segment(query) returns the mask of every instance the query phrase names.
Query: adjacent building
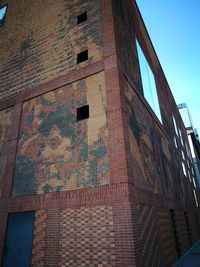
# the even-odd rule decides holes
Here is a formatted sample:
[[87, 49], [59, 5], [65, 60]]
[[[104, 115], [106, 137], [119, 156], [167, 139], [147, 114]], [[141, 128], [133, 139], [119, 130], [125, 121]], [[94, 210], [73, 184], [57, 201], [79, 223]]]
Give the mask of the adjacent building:
[[187, 134], [175, 102], [135, 1], [129, 0], [47, 0], [21, 0], [17, 1], [1, 0], [0, 9], [4, 8], [0, 26], [0, 199], [0, 260], [3, 267], [82, 266], [139, 266], [170, 266], [199, 239], [200, 222], [198, 193], [192, 179], [195, 179]]
[[[200, 185], [200, 144], [198, 132], [196, 128], [194, 128], [194, 126], [190, 112], [186, 104], [184, 103], [178, 105], [179, 111], [180, 113], [186, 128], [189, 142], [192, 160], [193, 162], [195, 173], [196, 176], [198, 181], [198, 188]], [[194, 182], [194, 183], [196, 187], [195, 180]]]

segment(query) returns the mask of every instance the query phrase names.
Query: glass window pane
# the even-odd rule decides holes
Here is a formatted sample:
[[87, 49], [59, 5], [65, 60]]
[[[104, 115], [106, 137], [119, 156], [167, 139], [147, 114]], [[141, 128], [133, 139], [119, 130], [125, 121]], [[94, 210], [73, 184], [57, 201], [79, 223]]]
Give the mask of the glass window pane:
[[143, 88], [143, 93], [145, 98], [153, 110], [160, 121], [162, 124], [162, 121], [159, 103], [156, 86], [154, 75], [149, 65], [137, 40], [136, 41], [137, 49], [139, 61], [141, 75]]
[[3, 6], [5, 7], [0, 8], [0, 26], [2, 26], [4, 22], [5, 17], [7, 8], [7, 6]]

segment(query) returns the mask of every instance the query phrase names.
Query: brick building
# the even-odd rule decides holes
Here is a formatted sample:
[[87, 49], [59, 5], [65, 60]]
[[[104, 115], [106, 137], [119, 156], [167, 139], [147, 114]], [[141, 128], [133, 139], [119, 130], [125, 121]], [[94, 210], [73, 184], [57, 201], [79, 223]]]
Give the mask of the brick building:
[[[194, 171], [198, 182], [198, 186], [200, 186], [200, 142], [198, 132], [193, 123], [192, 117], [186, 103], [182, 103], [178, 105], [178, 108], [185, 126], [187, 133], [192, 158], [194, 167]], [[195, 185], [195, 180], [194, 183]]]
[[189, 178], [194, 176], [190, 152], [186, 132], [171, 92], [135, 2], [130, 0], [36, 0], [2, 1], [1, 8], [7, 4], [5, 17], [1, 18], [0, 37], [0, 227], [0, 258], [3, 267], [50, 266], [170, 266], [193, 244], [199, 239], [199, 229], [200, 217], [198, 212], [199, 198], [197, 190]]

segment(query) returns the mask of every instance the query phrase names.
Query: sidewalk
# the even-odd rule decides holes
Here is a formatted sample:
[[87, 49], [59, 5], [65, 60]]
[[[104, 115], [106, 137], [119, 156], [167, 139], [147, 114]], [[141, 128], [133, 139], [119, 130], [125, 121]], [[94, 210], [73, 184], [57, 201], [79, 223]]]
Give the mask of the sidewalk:
[[200, 267], [200, 241], [198, 241], [186, 254], [181, 257], [173, 267]]

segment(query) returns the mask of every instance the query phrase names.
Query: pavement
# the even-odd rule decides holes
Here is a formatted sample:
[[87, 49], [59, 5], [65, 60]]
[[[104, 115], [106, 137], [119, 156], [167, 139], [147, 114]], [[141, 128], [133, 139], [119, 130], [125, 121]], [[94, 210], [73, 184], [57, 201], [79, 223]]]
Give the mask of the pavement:
[[173, 267], [200, 267], [200, 241], [198, 241], [188, 252], [179, 259]]

